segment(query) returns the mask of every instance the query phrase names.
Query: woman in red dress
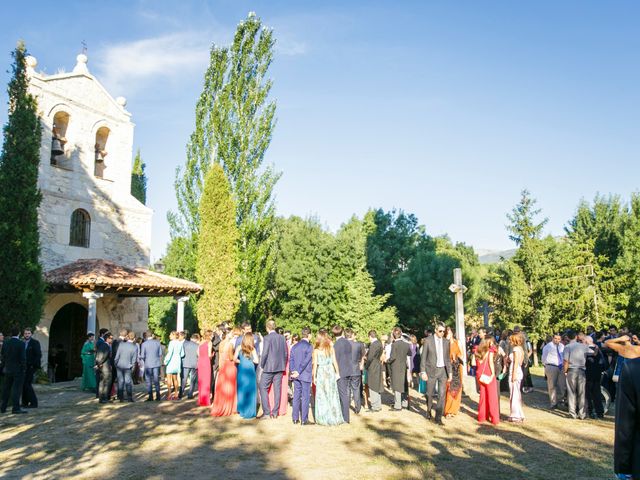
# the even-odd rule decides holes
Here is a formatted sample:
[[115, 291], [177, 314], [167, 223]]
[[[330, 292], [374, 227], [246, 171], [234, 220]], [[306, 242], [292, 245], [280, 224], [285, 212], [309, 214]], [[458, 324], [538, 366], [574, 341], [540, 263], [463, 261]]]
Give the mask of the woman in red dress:
[[476, 351], [476, 361], [477, 365], [476, 374], [480, 391], [480, 396], [478, 406], [478, 422], [481, 423], [489, 419], [493, 425], [499, 424], [499, 401], [494, 364], [494, 358], [497, 353], [497, 347], [492, 336], [487, 335], [481, 342]]
[[236, 380], [237, 370], [234, 360], [234, 353], [235, 349], [234, 341], [230, 331], [227, 331], [219, 347], [219, 368], [215, 388], [214, 402], [211, 408], [211, 415], [216, 417], [221, 416], [229, 416], [237, 412]]
[[198, 366], [197, 370], [198, 380], [198, 404], [201, 406], [209, 406], [211, 393], [210, 389], [211, 381], [211, 368], [212, 346], [211, 340], [212, 336], [211, 331], [204, 332], [203, 340], [199, 347], [198, 358]]

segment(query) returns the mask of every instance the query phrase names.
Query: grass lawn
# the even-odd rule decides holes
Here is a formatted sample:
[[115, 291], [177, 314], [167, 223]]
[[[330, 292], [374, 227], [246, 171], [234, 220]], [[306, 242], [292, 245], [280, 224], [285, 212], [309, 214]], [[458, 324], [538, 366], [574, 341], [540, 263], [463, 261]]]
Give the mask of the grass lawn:
[[[425, 401], [416, 395], [412, 398], [416, 411], [391, 412], [386, 406], [381, 413], [352, 415], [352, 424], [333, 427], [292, 425], [290, 415], [267, 421], [245, 420], [238, 417], [213, 419], [193, 401], [145, 403], [142, 385], [136, 387], [136, 403], [99, 405], [90, 394], [79, 391], [75, 382], [38, 387], [40, 407], [26, 415], [0, 415], [0, 478], [41, 479], [119, 478], [128, 479], [244, 479], [478, 479], [612, 479], [613, 418], [609, 415], [603, 420], [573, 420], [563, 411], [549, 412], [544, 379], [535, 376], [536, 391], [524, 396], [526, 421], [523, 425], [510, 425], [506, 421], [497, 426], [479, 425], [475, 419], [477, 395], [472, 381], [466, 383], [462, 411], [442, 428], [425, 420]], [[502, 396], [501, 413], [508, 412], [508, 397]], [[383, 399], [390, 403], [392, 397], [388, 392]]]

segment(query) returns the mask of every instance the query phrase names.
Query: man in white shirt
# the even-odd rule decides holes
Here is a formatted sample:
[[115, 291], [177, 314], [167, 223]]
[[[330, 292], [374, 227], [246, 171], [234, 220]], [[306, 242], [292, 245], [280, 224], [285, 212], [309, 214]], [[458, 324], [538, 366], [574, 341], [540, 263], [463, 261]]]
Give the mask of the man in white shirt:
[[558, 407], [558, 401], [563, 400], [566, 394], [566, 379], [563, 370], [563, 360], [564, 346], [561, 342], [561, 335], [557, 333], [552, 336], [552, 341], [547, 343], [543, 348], [542, 353], [542, 362], [544, 366], [548, 389], [548, 393], [550, 402], [550, 409], [554, 409]]

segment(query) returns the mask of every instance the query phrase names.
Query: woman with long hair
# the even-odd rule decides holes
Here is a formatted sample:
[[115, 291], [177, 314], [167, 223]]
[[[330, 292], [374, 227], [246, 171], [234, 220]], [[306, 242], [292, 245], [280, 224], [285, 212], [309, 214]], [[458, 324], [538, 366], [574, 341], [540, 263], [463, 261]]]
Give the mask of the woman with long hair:
[[318, 333], [312, 357], [312, 375], [316, 388], [314, 417], [316, 424], [323, 425], [338, 425], [344, 423], [339, 396], [337, 388], [337, 381], [339, 378], [339, 369], [332, 344], [329, 335], [325, 333]]
[[495, 339], [488, 334], [480, 343], [477, 348], [475, 354], [477, 367], [476, 372], [480, 393], [478, 408], [478, 422], [482, 423], [488, 419], [496, 426], [499, 422], [499, 405], [494, 358], [497, 353], [497, 349]]
[[508, 418], [509, 421], [519, 423], [523, 422], [525, 418], [522, 406], [522, 399], [521, 386], [524, 376], [522, 366], [525, 356], [523, 346], [525, 340], [523, 333], [514, 333], [509, 337], [509, 341], [512, 348], [509, 357], [509, 377], [510, 399], [510, 414]]
[[461, 403], [462, 391], [463, 358], [461, 350], [451, 328], [447, 326], [445, 330], [445, 338], [450, 342], [450, 359], [452, 371], [452, 378], [451, 382], [447, 382], [446, 397], [444, 414], [448, 418], [455, 416], [459, 411]]
[[202, 340], [198, 348], [198, 365], [197, 369], [198, 383], [198, 404], [201, 406], [210, 406], [211, 386], [211, 375], [212, 371], [211, 366], [211, 358], [213, 353], [212, 346], [212, 332], [209, 330], [203, 333]]
[[178, 339], [178, 335], [176, 331], [172, 331], [169, 336], [170, 340], [167, 349], [164, 360], [166, 376], [167, 390], [167, 400], [178, 400], [179, 388], [178, 378], [181, 372], [182, 344]]
[[245, 333], [240, 345], [236, 348], [234, 360], [237, 365], [237, 409], [239, 414], [242, 418], [249, 419], [256, 417], [257, 398], [256, 367], [259, 361], [257, 353], [254, 344], [254, 338], [252, 333]]
[[235, 340], [231, 334], [231, 328], [225, 328], [223, 331], [223, 338], [219, 346], [219, 367], [215, 388], [214, 401], [211, 410], [211, 416], [229, 416], [237, 411], [236, 381], [237, 371], [234, 361], [234, 354], [235, 350], [234, 345]]

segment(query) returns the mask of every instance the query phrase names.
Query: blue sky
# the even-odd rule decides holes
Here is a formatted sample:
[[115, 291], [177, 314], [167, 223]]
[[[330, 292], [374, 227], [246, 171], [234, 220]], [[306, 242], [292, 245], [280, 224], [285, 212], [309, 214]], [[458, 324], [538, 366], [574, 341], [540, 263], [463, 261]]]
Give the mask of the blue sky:
[[[228, 44], [237, 23], [253, 10], [276, 32], [277, 52], [271, 71], [279, 121], [266, 159], [284, 174], [275, 189], [279, 214], [314, 215], [334, 231], [353, 214], [362, 215], [369, 207], [400, 208], [415, 214], [431, 234], [444, 234], [480, 249], [512, 248], [505, 228], [507, 212], [516, 204], [521, 189], [528, 187], [549, 219], [547, 232], [559, 236], [581, 198], [590, 200], [598, 193], [628, 196], [640, 186], [640, 3], [631, 1], [426, 2], [176, 1], [87, 1], [6, 3], [0, 21], [1, 84], [7, 83], [11, 51], [20, 37], [46, 73], [72, 69], [83, 40], [88, 44], [89, 68], [114, 96], [125, 95], [136, 126], [134, 148], [141, 148], [149, 179], [148, 203], [154, 210], [152, 258], [160, 257], [169, 238], [165, 212], [176, 207], [173, 188], [176, 167], [184, 162], [185, 145], [194, 123], [194, 112], [211, 43]], [[6, 122], [6, 93], [2, 92], [1, 122]]]

